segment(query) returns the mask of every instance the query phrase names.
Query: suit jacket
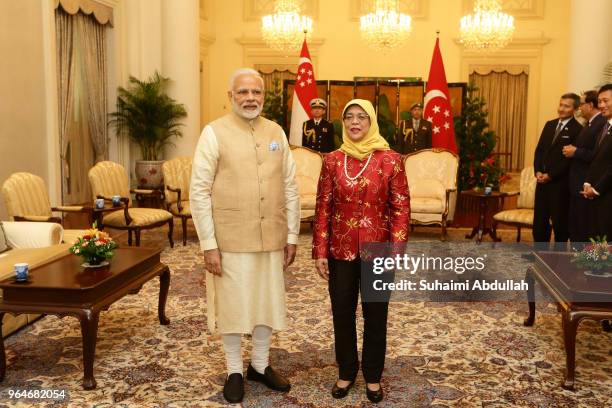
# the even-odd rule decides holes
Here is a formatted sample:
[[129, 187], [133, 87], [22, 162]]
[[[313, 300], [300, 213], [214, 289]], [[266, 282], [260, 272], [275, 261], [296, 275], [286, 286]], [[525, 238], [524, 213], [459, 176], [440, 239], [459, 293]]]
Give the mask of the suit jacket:
[[[402, 243], [407, 241], [410, 212], [409, 195], [405, 171], [400, 154], [391, 150], [374, 152], [368, 165], [361, 176], [355, 180], [349, 180], [345, 174], [345, 154], [339, 149], [325, 156], [317, 190], [315, 217], [313, 232], [313, 249], [312, 254], [314, 259], [331, 257], [340, 260], [354, 260], [359, 256], [364, 243], [379, 242], [387, 242]], [[352, 178], [365, 166], [367, 158], [361, 161], [348, 156], [346, 170]]]
[[580, 196], [579, 192], [582, 191], [584, 182], [590, 165], [596, 153], [596, 145], [597, 139], [601, 132], [607, 120], [600, 113], [590, 122], [584, 127], [578, 136], [575, 144], [576, 150], [570, 164], [569, 181], [570, 193], [575, 196]]
[[552, 184], [563, 183], [565, 188], [569, 188], [567, 179], [571, 160], [562, 155], [562, 149], [565, 145], [574, 144], [576, 139], [582, 128], [580, 124], [573, 116], [562, 129], [555, 140], [554, 136], [559, 120], [559, 119], [550, 120], [545, 125], [543, 129], [535, 152], [534, 161], [534, 173], [538, 172], [547, 173], [551, 179]]
[[612, 192], [612, 126], [610, 126], [601, 144], [596, 149], [595, 157], [593, 159], [589, 168], [585, 181], [588, 183], [599, 193], [601, 197]]
[[323, 118], [316, 126], [313, 118], [303, 123], [302, 146], [324, 153], [328, 153], [335, 150], [334, 135], [334, 125]]
[[399, 131], [394, 149], [401, 154], [405, 154], [432, 147], [432, 127], [431, 122], [421, 118], [419, 125], [419, 129], [414, 129], [413, 120], [404, 120], [400, 122]]

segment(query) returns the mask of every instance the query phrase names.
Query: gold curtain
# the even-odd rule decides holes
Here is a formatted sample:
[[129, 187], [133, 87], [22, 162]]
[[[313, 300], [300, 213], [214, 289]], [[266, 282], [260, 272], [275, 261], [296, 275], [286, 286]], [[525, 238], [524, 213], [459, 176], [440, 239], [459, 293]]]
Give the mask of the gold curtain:
[[71, 14], [64, 11], [63, 7], [58, 7], [55, 15], [56, 25], [58, 81], [60, 136], [62, 167], [62, 200], [64, 204], [84, 203], [90, 200], [91, 196], [89, 184], [86, 176], [89, 169], [98, 161], [105, 160], [108, 156], [107, 117], [107, 82], [105, 26], [99, 24], [93, 16], [81, 13]]
[[61, 167], [63, 176], [63, 191], [68, 191], [67, 181], [70, 173], [68, 157], [68, 138], [69, 120], [74, 100], [75, 66], [74, 59], [74, 39], [76, 22], [72, 17], [61, 9], [56, 9], [55, 17], [56, 23], [57, 63], [58, 80], [59, 126]]
[[497, 139], [495, 150], [499, 157], [502, 167], [510, 172], [522, 169], [524, 165], [524, 152], [526, 132], [528, 77], [528, 68], [514, 66], [510, 67], [496, 67], [479, 67], [473, 68], [469, 79], [478, 89], [475, 94], [485, 100], [488, 113], [489, 128], [495, 132]]
[[261, 74], [264, 80], [265, 90], [267, 92], [274, 92], [275, 88], [275, 82], [278, 81], [277, 87], [282, 91], [283, 84], [283, 80], [294, 80], [297, 74], [292, 72], [288, 69], [284, 70], [272, 69], [273, 70], [266, 69], [262, 67], [255, 67]]
[[83, 83], [86, 89], [88, 109], [87, 121], [89, 128], [89, 132], [95, 153], [95, 162], [106, 160], [108, 156], [107, 115], [107, 77], [106, 54], [106, 28], [91, 17], [80, 13], [76, 16], [77, 22], [77, 35], [80, 42], [79, 51], [81, 55], [81, 62], [82, 78], [86, 79]]
[[91, 15], [99, 24], [104, 25], [109, 24], [113, 27], [113, 8], [92, 0], [55, 0], [55, 9], [60, 8], [68, 14], [73, 15], [80, 14]]

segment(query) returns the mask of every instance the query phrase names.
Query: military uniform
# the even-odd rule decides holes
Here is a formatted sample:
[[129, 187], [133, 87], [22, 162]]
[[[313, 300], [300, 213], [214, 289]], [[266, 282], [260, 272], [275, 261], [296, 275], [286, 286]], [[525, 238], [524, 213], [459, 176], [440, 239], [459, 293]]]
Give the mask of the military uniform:
[[314, 119], [311, 119], [303, 123], [302, 146], [324, 153], [328, 153], [335, 150], [334, 135], [334, 129], [333, 124], [322, 118], [317, 125]]
[[[400, 121], [399, 132], [394, 149], [401, 154], [405, 154], [432, 147], [432, 130], [431, 123], [424, 119], [420, 119], [417, 124], [415, 120], [412, 119], [408, 120]], [[419, 126], [416, 129], [415, 126]]]
[[[324, 119], [317, 121], [315, 119], [311, 119], [303, 123], [302, 142], [302, 146], [324, 153], [332, 152], [335, 148], [334, 133], [334, 128], [332, 123]], [[310, 101], [309, 104], [312, 109], [318, 108], [323, 110], [322, 113], [327, 107], [327, 103], [322, 98], [315, 98]]]

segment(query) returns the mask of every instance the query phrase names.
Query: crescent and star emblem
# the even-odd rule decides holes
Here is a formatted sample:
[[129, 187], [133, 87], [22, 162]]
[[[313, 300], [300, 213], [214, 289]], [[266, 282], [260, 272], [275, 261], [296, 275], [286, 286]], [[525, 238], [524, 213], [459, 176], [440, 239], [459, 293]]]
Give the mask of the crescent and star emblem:
[[437, 97], [442, 97], [443, 99], [447, 99], [446, 95], [441, 91], [437, 89], [435, 89], [428, 92], [427, 93], [424, 98], [424, 106], [423, 110], [425, 111], [427, 108], [428, 103], [433, 99]]

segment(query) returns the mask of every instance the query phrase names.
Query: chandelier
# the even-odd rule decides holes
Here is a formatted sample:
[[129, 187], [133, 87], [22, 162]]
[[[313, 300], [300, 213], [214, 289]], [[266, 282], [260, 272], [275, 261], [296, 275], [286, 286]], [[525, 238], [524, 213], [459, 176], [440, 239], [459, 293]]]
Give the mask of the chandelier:
[[399, 12], [399, 2], [396, 0], [375, 0], [374, 5], [374, 10], [368, 14], [360, 17], [360, 28], [362, 38], [366, 43], [370, 47], [383, 52], [400, 46], [406, 43], [406, 41], [411, 31], [411, 16]]
[[501, 11], [501, 6], [498, 0], [476, 0], [474, 13], [461, 18], [460, 31], [461, 36], [460, 41], [466, 48], [481, 51], [493, 51], [504, 47], [511, 41], [514, 31], [514, 17]]
[[268, 15], [262, 17], [262, 35], [268, 46], [276, 50], [287, 52], [300, 50], [305, 35], [309, 35], [312, 30], [312, 18], [300, 15], [300, 6], [297, 0], [276, 0], [274, 7], [274, 14]]

